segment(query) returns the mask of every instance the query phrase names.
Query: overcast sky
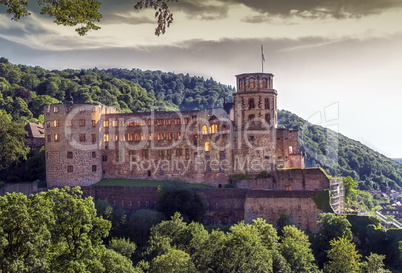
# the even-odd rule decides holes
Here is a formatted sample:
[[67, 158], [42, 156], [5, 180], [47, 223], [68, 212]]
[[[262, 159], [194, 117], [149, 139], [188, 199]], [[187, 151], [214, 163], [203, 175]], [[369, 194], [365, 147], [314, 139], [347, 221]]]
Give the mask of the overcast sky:
[[87, 68], [135, 68], [167, 71], [210, 77], [224, 84], [235, 86], [235, 75], [248, 72], [261, 72], [261, 56], [260, 45], [264, 45], [265, 58], [264, 71], [275, 74], [274, 86], [278, 91], [278, 107], [292, 112], [315, 123], [335, 129], [347, 136], [357, 140], [390, 157], [402, 157], [401, 95], [402, 65], [402, 1], [398, 0], [218, 0], [211, 1], [184, 0], [171, 4], [171, 9], [174, 14], [174, 22], [164, 35], [156, 38], [154, 31], [156, 24], [152, 10], [137, 11], [132, 8], [136, 1], [122, 0], [104, 0], [101, 9], [103, 18], [100, 24], [101, 30], [91, 32], [84, 37], [77, 36], [73, 28], [57, 26], [51, 20], [36, 13], [16, 23], [0, 8], [0, 54], [16, 64], [38, 65], [48, 69]]

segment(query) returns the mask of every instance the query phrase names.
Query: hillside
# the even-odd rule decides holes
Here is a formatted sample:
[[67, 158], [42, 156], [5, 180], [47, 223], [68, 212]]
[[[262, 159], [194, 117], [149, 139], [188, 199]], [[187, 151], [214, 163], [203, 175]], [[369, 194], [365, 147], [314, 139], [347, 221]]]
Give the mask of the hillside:
[[[234, 89], [216, 82], [212, 79], [205, 80], [201, 77], [192, 77], [188, 75], [150, 71], [119, 69], [97, 70], [99, 69], [77, 70], [49, 71], [39, 67], [33, 67], [10, 64], [6, 58], [0, 58], [0, 108], [12, 115], [14, 122], [19, 122], [40, 120], [41, 110], [44, 104], [62, 101], [71, 94], [75, 102], [90, 103], [101, 103], [114, 106], [124, 112], [139, 111], [145, 111], [154, 106], [164, 109], [197, 109], [222, 106], [224, 99], [231, 102]], [[299, 130], [300, 149], [307, 152], [306, 165], [323, 167], [330, 175], [350, 176], [359, 181], [360, 189], [397, 189], [402, 187], [402, 165], [358, 142], [319, 126], [313, 125], [292, 113], [282, 110], [279, 114], [279, 126]]]

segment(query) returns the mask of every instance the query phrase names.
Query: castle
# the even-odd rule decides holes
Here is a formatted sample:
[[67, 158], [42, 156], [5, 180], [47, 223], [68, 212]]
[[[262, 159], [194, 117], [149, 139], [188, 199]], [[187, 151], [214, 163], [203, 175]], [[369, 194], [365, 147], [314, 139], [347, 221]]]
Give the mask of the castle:
[[[88, 186], [97, 182], [104, 178], [138, 178], [163, 179], [179, 179], [194, 183], [208, 184], [217, 188], [236, 180], [238, 187], [250, 189], [260, 189], [276, 191], [305, 192], [318, 192], [332, 187], [334, 192], [341, 191], [339, 180], [329, 178], [322, 169], [304, 167], [304, 153], [298, 150], [298, 132], [294, 130], [277, 128], [277, 92], [273, 87], [273, 73], [247, 73], [236, 76], [237, 88], [233, 103], [225, 103], [222, 108], [184, 111], [154, 111], [139, 113], [119, 113], [115, 108], [103, 105], [65, 103], [44, 106], [46, 143], [46, 170], [48, 187], [71, 186]], [[333, 204], [335, 210], [342, 212], [343, 202], [335, 198]]]

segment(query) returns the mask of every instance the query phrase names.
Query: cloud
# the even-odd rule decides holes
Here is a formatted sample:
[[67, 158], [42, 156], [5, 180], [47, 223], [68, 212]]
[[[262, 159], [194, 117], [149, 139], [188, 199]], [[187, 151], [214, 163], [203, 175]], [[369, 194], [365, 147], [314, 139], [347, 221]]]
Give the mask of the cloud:
[[[402, 8], [402, 2], [397, 0], [350, 0], [346, 1], [342, 0], [288, 0], [284, 1], [272, 0], [219, 0], [228, 4], [228, 2], [242, 4], [254, 10], [266, 15], [286, 17], [298, 16], [304, 18], [309, 18], [313, 19], [322, 18], [334, 18], [338, 19], [353, 18], [357, 18], [369, 15], [380, 14], [391, 9]], [[256, 17], [247, 19], [251, 22], [261, 21], [267, 17]]]

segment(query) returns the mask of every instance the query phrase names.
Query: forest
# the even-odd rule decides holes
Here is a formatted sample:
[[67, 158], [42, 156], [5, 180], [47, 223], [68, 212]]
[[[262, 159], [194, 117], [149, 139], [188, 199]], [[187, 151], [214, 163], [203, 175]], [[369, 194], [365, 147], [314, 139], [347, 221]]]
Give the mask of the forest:
[[[146, 111], [151, 109], [168, 110], [174, 110], [199, 109], [211, 107], [222, 107], [223, 103], [233, 101], [232, 93], [236, 91], [233, 87], [220, 84], [211, 78], [206, 80], [201, 77], [157, 71], [143, 71], [139, 69], [114, 69], [101, 70], [97, 69], [77, 70], [68, 69], [61, 71], [49, 71], [39, 67], [32, 67], [12, 64], [6, 58], [0, 57], [0, 112], [0, 120], [16, 131], [21, 127], [24, 122], [43, 122], [42, 105], [61, 102], [72, 97], [76, 103], [100, 103], [116, 107], [122, 112]], [[402, 185], [402, 165], [358, 142], [323, 127], [309, 123], [305, 120], [286, 110], [281, 110], [278, 114], [279, 126], [299, 130], [300, 150], [306, 151], [306, 166], [323, 167], [332, 176], [350, 176], [359, 183], [359, 190], [376, 190], [399, 189]], [[5, 148], [6, 152], [0, 153], [0, 159], [4, 162], [11, 162], [1, 169], [15, 166], [14, 162], [25, 160], [27, 152], [23, 148], [21, 139], [12, 141], [9, 133]], [[3, 180], [12, 181], [24, 181], [29, 178], [21, 172], [21, 167], [3, 171]], [[43, 178], [43, 173], [28, 171], [24, 172], [38, 177], [30, 176], [31, 180]], [[43, 165], [39, 158], [30, 159], [29, 165]], [[10, 148], [13, 142], [15, 147]]]

